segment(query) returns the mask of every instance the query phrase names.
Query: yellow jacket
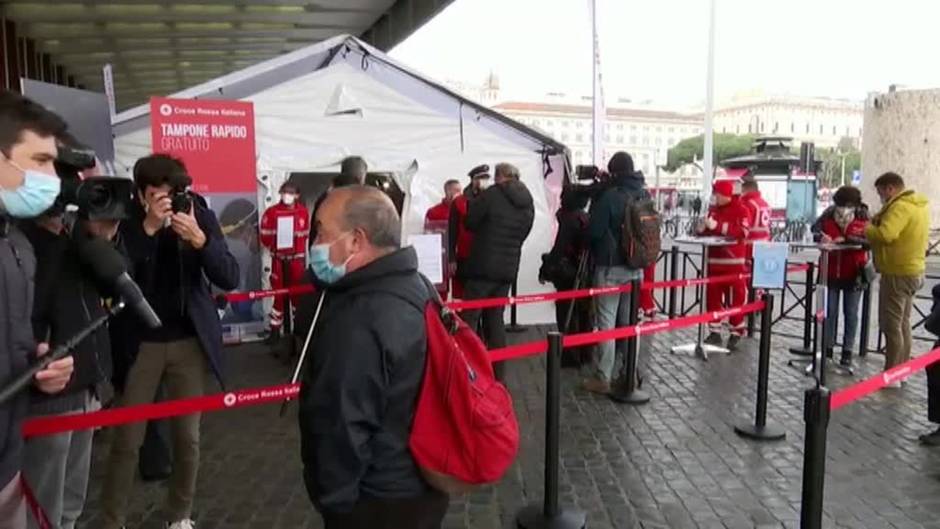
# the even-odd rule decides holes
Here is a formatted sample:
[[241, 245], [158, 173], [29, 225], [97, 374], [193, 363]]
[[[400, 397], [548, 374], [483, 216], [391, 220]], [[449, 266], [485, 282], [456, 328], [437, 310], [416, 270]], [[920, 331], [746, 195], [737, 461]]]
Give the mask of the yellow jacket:
[[866, 229], [865, 235], [871, 245], [876, 269], [883, 274], [899, 276], [920, 276], [925, 272], [930, 222], [927, 197], [912, 190], [905, 190], [885, 204]]

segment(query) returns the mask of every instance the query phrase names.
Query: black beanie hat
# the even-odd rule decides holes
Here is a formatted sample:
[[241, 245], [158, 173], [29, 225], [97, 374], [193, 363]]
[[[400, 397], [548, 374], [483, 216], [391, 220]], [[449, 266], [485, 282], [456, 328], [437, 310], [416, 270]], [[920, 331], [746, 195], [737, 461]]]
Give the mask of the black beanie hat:
[[612, 174], [634, 174], [634, 163], [632, 158], [628, 153], [621, 151], [617, 151], [611, 158], [608, 164], [608, 172]]

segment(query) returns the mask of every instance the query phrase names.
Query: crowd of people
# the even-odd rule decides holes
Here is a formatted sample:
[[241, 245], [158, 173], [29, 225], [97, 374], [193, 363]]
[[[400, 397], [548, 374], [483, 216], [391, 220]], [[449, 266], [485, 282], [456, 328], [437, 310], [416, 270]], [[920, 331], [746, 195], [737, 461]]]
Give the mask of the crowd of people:
[[[10, 381], [45, 354], [109, 312], [120, 291], [83, 261], [88, 245], [117, 255], [161, 326], [155, 329], [136, 312], [123, 312], [79, 344], [70, 355], [52, 362], [34, 376], [31, 388], [0, 404], [0, 528], [22, 529], [27, 526], [25, 491], [29, 485], [53, 528], [73, 528], [83, 512], [90, 473], [93, 431], [88, 430], [24, 439], [20, 429], [25, 418], [89, 412], [108, 406], [133, 406], [153, 402], [161, 387], [170, 400], [207, 394], [209, 378], [225, 389], [222, 331], [212, 290], [237, 289], [241, 275], [216, 218], [200, 195], [181, 192], [193, 183], [182, 161], [159, 153], [140, 158], [133, 168], [134, 201], [111, 215], [91, 215], [80, 209], [73, 222], [60, 201], [61, 184], [55, 167], [59, 146], [70, 140], [66, 124], [54, 113], [15, 93], [0, 93], [0, 288], [5, 324], [0, 326], [0, 381]], [[429, 484], [409, 449], [409, 434], [428, 356], [424, 307], [436, 296], [419, 273], [417, 251], [401, 242], [401, 214], [387, 194], [365, 183], [368, 167], [361, 157], [344, 159], [340, 174], [308, 214], [295, 184], [283, 184], [277, 210], [293, 219], [292, 241], [277, 241], [276, 221], [261, 219], [261, 240], [276, 259], [275, 277], [308, 276], [324, 306], [312, 336], [312, 354], [302, 370], [299, 421], [304, 483], [328, 529], [404, 527], [438, 529], [449, 504], [447, 495]], [[852, 245], [833, 251], [825, 279], [829, 298], [827, 355], [834, 356], [840, 311], [844, 328], [840, 361], [850, 366], [857, 338], [860, 291], [880, 273], [878, 320], [887, 342], [886, 370], [910, 359], [912, 344], [910, 320], [914, 295], [923, 286], [929, 221], [927, 197], [906, 188], [901, 176], [887, 172], [874, 182], [883, 207], [872, 215], [856, 187], [844, 186], [812, 229], [819, 243]], [[465, 300], [507, 296], [520, 271], [522, 249], [535, 221], [534, 199], [515, 165], [500, 163], [472, 168], [467, 185], [448, 179], [442, 201], [427, 212], [425, 229], [445, 234], [447, 266], [442, 293]], [[604, 184], [590, 191], [571, 185], [561, 192], [557, 236], [538, 274], [558, 290], [624, 285], [654, 278], [656, 265], [637, 266], [624, 249], [632, 206], [651, 200], [643, 174], [635, 169], [630, 155], [620, 151], [610, 159]], [[754, 242], [769, 240], [770, 209], [752, 177], [714, 183], [714, 201], [695, 229], [697, 235], [725, 237], [730, 244], [708, 248], [706, 274], [718, 276], [747, 272]], [[200, 461], [200, 415], [191, 413], [170, 420], [173, 455], [164, 510], [168, 529], [190, 529]], [[148, 424], [137, 422], [113, 427], [100, 501], [105, 529], [122, 529]], [[560, 301], [555, 306], [558, 329], [568, 333], [611, 329], [631, 324], [634, 291], [588, 299]], [[565, 351], [565, 364], [585, 369], [584, 390], [606, 395], [617, 381], [625, 358], [625, 340]], [[463, 311], [462, 317], [490, 349], [506, 346], [503, 307]], [[710, 312], [741, 305], [747, 300], [747, 282], [738, 280], [707, 287], [705, 303]], [[726, 345], [736, 350], [744, 333], [743, 316], [715, 323], [706, 342], [724, 345], [723, 328], [730, 330]], [[940, 366], [928, 368], [929, 420], [940, 423]], [[940, 289], [935, 289], [935, 320], [927, 328], [940, 335]], [[275, 331], [286, 316], [284, 306], [276, 304], [270, 317]], [[296, 329], [303, 335], [315, 323], [299, 310]], [[940, 429], [920, 438], [927, 445], [940, 445]], [[637, 303], [646, 317], [656, 312], [649, 297]]]

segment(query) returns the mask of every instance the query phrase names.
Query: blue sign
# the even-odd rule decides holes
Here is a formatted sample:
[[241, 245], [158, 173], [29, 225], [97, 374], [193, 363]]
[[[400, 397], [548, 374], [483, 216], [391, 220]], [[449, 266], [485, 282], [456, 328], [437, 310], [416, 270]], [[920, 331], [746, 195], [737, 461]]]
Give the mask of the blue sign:
[[861, 184], [862, 176], [862, 174], [860, 170], [853, 170], [852, 175], [852, 185], [857, 186]]
[[788, 251], [788, 244], [782, 243], [755, 242], [753, 246], [753, 266], [752, 275], [754, 288], [773, 289], [783, 289], [785, 285]]

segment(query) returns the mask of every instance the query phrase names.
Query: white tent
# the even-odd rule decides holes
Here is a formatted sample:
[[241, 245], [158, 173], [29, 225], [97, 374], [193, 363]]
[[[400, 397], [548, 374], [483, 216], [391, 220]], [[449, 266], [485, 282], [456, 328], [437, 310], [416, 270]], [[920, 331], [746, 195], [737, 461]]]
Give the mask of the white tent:
[[[414, 72], [354, 37], [340, 36], [171, 95], [178, 98], [237, 99], [254, 102], [260, 204], [269, 204], [280, 183], [294, 172], [337, 172], [340, 159], [353, 154], [365, 157], [371, 171], [392, 173], [405, 194], [405, 235], [422, 231], [424, 212], [441, 199], [443, 182], [454, 177], [467, 184], [467, 171], [479, 164], [514, 163], [535, 200], [536, 222], [524, 247], [518, 285], [519, 294], [546, 291], [537, 281], [540, 256], [550, 248], [554, 232], [554, 211], [561, 182], [568, 165], [566, 148], [550, 138], [460, 96]], [[152, 152], [148, 104], [120, 113], [114, 122], [117, 170], [129, 173], [135, 160]], [[552, 320], [550, 306], [520, 307], [521, 322], [544, 322]]]

